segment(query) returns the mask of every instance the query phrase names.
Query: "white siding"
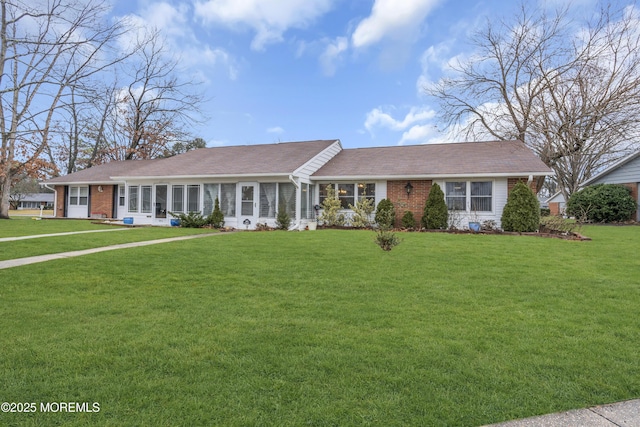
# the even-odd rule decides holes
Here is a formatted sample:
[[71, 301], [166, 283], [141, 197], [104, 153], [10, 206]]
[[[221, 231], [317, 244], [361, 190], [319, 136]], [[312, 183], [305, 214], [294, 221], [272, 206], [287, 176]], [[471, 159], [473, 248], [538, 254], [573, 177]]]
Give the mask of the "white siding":
[[302, 179], [308, 181], [310, 176], [318, 170], [342, 150], [341, 143], [337, 140], [335, 142], [295, 171], [293, 175]]

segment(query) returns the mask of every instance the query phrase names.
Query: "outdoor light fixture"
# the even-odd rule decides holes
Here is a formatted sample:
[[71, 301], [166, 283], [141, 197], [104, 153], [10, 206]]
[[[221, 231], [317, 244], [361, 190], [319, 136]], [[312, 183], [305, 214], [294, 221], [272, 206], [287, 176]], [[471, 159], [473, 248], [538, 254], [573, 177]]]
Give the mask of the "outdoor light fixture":
[[410, 194], [413, 188], [412, 184], [410, 182], [406, 182], [408, 183], [405, 186], [405, 188], [408, 196]]

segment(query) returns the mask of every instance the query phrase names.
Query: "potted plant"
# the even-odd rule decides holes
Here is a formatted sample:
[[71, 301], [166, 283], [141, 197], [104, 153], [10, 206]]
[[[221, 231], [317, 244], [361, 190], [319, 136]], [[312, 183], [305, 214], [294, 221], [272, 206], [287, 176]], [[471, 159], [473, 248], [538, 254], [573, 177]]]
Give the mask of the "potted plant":
[[481, 224], [480, 222], [476, 211], [473, 211], [468, 224], [470, 230], [475, 233], [479, 232], [481, 229]]

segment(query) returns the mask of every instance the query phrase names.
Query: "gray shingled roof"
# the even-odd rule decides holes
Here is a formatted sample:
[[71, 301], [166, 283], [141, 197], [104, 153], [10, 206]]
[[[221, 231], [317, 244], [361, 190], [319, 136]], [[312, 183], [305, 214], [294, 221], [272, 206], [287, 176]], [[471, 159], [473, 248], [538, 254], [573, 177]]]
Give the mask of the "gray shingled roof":
[[265, 175], [283, 175], [290, 174], [338, 140], [319, 140], [314, 141], [220, 147], [199, 149], [166, 159], [162, 159], [145, 167], [128, 171], [119, 176], [130, 177], [193, 176]]
[[47, 181], [47, 184], [94, 183], [109, 183], [113, 177], [123, 179], [141, 177], [210, 176], [249, 175], [286, 175], [291, 173], [338, 140], [318, 140], [313, 141], [206, 148], [195, 150], [169, 158], [150, 160], [126, 161], [111, 162]]
[[329, 162], [313, 174], [313, 179], [321, 179], [355, 177], [380, 177], [439, 176], [500, 175], [516, 175], [531, 174], [540, 175], [551, 174], [551, 170], [529, 149], [521, 141], [493, 141], [489, 142], [474, 142], [385, 147], [364, 148], [343, 150]]
[[155, 160], [141, 160], [115, 161], [96, 166], [86, 169], [64, 176], [53, 178], [44, 183], [49, 184], [107, 184], [113, 181], [111, 177], [120, 175], [127, 173], [131, 170], [138, 170], [143, 168], [148, 165], [161, 161], [161, 159]]

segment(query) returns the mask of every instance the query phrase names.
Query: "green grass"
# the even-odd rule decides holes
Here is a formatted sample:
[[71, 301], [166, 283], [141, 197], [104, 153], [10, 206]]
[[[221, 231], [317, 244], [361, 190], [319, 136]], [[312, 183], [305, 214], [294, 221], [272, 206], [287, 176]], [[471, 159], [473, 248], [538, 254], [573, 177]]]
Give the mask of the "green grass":
[[[441, 233], [402, 233], [403, 243], [387, 253], [375, 246], [371, 231], [342, 231], [241, 233], [85, 256], [0, 271], [0, 401], [31, 402], [77, 401], [100, 402], [101, 412], [85, 414], [0, 414], [2, 425], [138, 425], [161, 426], [192, 425], [440, 425], [471, 426], [640, 397], [640, 316], [639, 257], [640, 227], [587, 227], [582, 231], [594, 241], [576, 242], [519, 236], [452, 235]], [[102, 233], [124, 236], [131, 232]]]
[[[109, 230], [104, 232], [88, 233], [0, 242], [0, 261], [4, 260], [93, 248], [117, 244], [175, 237], [184, 235], [208, 233], [216, 231], [208, 229], [176, 228], [172, 227], [151, 227], [129, 228], [108, 225], [94, 224], [88, 221], [66, 221], [52, 220], [32, 221], [11, 219], [11, 225], [16, 224], [16, 233], [5, 237], [12, 237], [82, 231], [100, 231]], [[78, 226], [75, 231], [73, 226]], [[0, 221], [1, 226], [4, 221]], [[7, 230], [3, 231], [8, 234]]]

